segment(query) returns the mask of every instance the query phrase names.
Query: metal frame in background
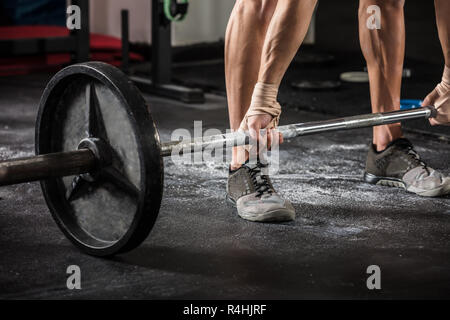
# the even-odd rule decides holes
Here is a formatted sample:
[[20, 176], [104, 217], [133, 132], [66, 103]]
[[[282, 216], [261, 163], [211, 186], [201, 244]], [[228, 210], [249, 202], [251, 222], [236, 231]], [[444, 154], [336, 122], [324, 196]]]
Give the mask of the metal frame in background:
[[80, 7], [81, 11], [81, 29], [71, 31], [68, 37], [27, 38], [19, 39], [0, 39], [0, 56], [36, 55], [38, 54], [55, 53], [61, 53], [68, 52], [72, 53], [72, 63], [84, 62], [89, 60], [89, 48], [90, 44], [89, 35], [89, 0], [72, 0], [71, 3]]
[[[195, 88], [190, 88], [179, 85], [172, 84], [172, 56], [171, 33], [171, 23], [164, 14], [163, 5], [162, 0], [152, 0], [152, 50], [151, 77], [146, 77], [131, 75], [130, 79], [144, 92], [177, 100], [187, 103], [202, 103], [205, 101], [203, 89]], [[126, 34], [125, 38], [127, 42], [128, 38], [128, 15], [122, 12], [122, 35]], [[128, 55], [124, 59], [123, 69], [128, 68]], [[123, 47], [122, 52], [128, 54], [128, 47]], [[128, 46], [128, 43], [125, 45], [123, 40], [123, 45]]]

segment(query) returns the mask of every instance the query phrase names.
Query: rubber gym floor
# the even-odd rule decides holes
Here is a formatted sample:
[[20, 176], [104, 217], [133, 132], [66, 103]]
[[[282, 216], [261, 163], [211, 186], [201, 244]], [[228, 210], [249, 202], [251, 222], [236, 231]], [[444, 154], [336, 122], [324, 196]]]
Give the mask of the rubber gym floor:
[[[16, 299], [79, 298], [139, 298], [162, 299], [183, 298], [224, 299], [371, 298], [423, 298], [450, 297], [450, 198], [422, 198], [399, 189], [368, 185], [361, 180], [371, 128], [309, 136], [288, 141], [280, 149], [280, 171], [273, 179], [276, 189], [292, 202], [297, 212], [297, 219], [292, 223], [270, 224], [253, 223], [240, 219], [234, 209], [225, 203], [226, 164], [210, 162], [199, 164], [177, 163], [165, 158], [165, 192], [158, 220], [148, 239], [137, 250], [109, 259], [94, 258], [81, 253], [61, 233], [52, 219], [36, 182], [0, 188], [0, 298]], [[34, 122], [41, 93], [52, 74], [43, 73], [0, 78], [0, 159], [6, 159], [34, 154]], [[305, 74], [300, 67], [293, 65], [284, 81], [280, 98], [283, 107], [282, 124], [333, 118], [337, 115], [365, 113], [369, 111], [368, 84], [345, 84], [337, 91], [316, 92], [294, 91], [289, 82]], [[208, 93], [205, 104], [191, 105], [146, 95], [163, 141], [168, 141], [173, 130], [179, 128], [193, 129], [193, 120], [203, 120], [203, 128], [217, 128], [224, 131], [228, 127], [226, 103], [223, 94]], [[406, 136], [413, 141], [418, 151], [430, 166], [450, 175], [450, 145], [448, 141], [448, 129], [432, 129], [422, 121], [407, 124]], [[217, 93], [223, 88], [223, 65], [220, 61], [213, 64], [176, 67], [176, 76], [184, 81], [213, 84]], [[424, 94], [435, 85], [431, 77], [441, 72], [436, 65], [432, 65], [430, 78], [419, 76], [406, 80], [405, 93]], [[70, 264], [81, 267], [82, 290], [68, 290], [66, 269]], [[381, 290], [368, 290], [366, 268], [377, 264], [381, 270]], [[327, 68], [329, 74], [349, 65], [338, 63]], [[415, 71], [420, 73], [420, 62], [415, 62]]]

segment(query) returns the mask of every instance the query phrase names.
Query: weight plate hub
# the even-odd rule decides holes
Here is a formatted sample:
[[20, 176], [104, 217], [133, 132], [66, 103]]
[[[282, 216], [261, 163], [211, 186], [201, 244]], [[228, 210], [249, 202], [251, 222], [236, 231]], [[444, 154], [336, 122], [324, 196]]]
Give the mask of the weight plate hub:
[[99, 256], [107, 256], [132, 250], [145, 240], [154, 225], [160, 206], [163, 189], [163, 164], [160, 152], [160, 142], [158, 133], [146, 103], [138, 90], [120, 70], [106, 63], [90, 62], [70, 66], [57, 73], [48, 84], [41, 99], [36, 124], [36, 154], [43, 154], [75, 150], [79, 148], [88, 148], [92, 150], [101, 165], [93, 172], [83, 175], [51, 179], [41, 182], [42, 190], [53, 217], [66, 236], [76, 245], [89, 254]]

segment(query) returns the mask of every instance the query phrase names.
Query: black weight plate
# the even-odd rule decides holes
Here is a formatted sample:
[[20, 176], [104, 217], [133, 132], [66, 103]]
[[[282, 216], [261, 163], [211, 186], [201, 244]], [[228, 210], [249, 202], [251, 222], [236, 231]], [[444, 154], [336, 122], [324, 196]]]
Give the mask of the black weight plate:
[[103, 137], [110, 145], [114, 153], [113, 164], [102, 177], [94, 181], [88, 181], [77, 176], [52, 179], [41, 182], [42, 190], [53, 217], [66, 236], [76, 245], [89, 254], [99, 256], [106, 256], [128, 251], [138, 246], [147, 237], [153, 226], [159, 212], [163, 189], [163, 164], [160, 152], [159, 135], [145, 101], [138, 90], [119, 69], [107, 64], [98, 62], [88, 62], [67, 67], [56, 74], [50, 81], [45, 90], [41, 99], [36, 124], [36, 154], [76, 150], [79, 142], [93, 132]]

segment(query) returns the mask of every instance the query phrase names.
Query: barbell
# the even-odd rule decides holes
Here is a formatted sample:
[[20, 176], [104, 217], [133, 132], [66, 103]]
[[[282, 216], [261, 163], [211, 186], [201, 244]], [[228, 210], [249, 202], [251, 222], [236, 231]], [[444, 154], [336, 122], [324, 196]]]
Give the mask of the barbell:
[[[69, 66], [58, 72], [47, 84], [40, 101], [35, 130], [35, 146], [36, 156], [0, 162], [0, 186], [40, 180], [42, 191], [53, 218], [64, 234], [83, 251], [94, 256], [108, 256], [132, 250], [144, 241], [153, 227], [159, 211], [163, 192], [163, 158], [175, 152], [193, 152], [221, 146], [225, 148], [248, 144], [250, 139], [247, 133], [237, 132], [164, 143], [160, 142], [159, 135], [149, 108], [139, 91], [119, 69], [101, 62], [89, 62]], [[434, 117], [436, 112], [432, 106], [417, 109], [362, 115], [330, 120], [280, 126], [278, 130], [286, 138], [290, 138], [329, 131], [367, 127], [398, 122], [409, 119]]]

